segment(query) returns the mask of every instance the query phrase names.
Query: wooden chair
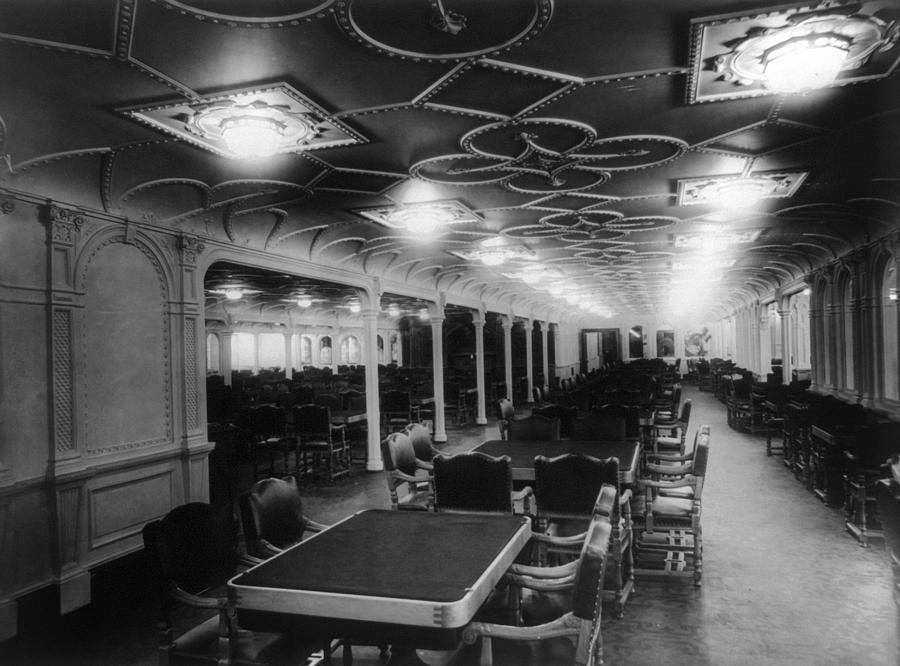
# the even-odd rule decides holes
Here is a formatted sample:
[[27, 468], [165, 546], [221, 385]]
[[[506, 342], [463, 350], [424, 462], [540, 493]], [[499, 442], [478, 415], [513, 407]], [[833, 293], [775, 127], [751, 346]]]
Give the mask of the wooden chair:
[[412, 443], [406, 434], [398, 432], [389, 434], [381, 443], [385, 472], [392, 508], [398, 510], [429, 510], [434, 506], [433, 465], [429, 462], [419, 460], [416, 456]]
[[878, 513], [882, 527], [886, 547], [888, 551], [891, 566], [893, 583], [892, 587], [894, 601], [900, 612], [900, 456], [894, 455], [887, 463], [889, 477], [881, 479], [875, 483], [874, 492]]
[[405, 428], [401, 432], [407, 436], [412, 444], [417, 459], [427, 462], [431, 462], [436, 455], [444, 455], [440, 450], [433, 446], [431, 434], [427, 426], [421, 423], [411, 423]]
[[238, 498], [244, 540], [248, 552], [258, 557], [267, 558], [279, 553], [284, 549], [300, 541], [306, 532], [319, 532], [327, 526], [310, 519], [303, 513], [302, 500], [300, 496], [295, 477], [290, 476], [283, 478], [269, 478], [260, 480]]
[[675, 453], [683, 453], [687, 429], [689, 425], [692, 408], [692, 401], [688, 399], [683, 402], [679, 415], [674, 421], [666, 420], [654, 420], [651, 430], [650, 440], [648, 449], [654, 453], [666, 452]]
[[379, 401], [382, 430], [384, 434], [400, 431], [410, 423], [419, 419], [414, 416], [409, 392], [396, 389], [389, 389], [382, 394]]
[[511, 460], [508, 456], [493, 457], [483, 453], [471, 451], [450, 456], [436, 456], [433, 461], [435, 510], [445, 512], [496, 513], [512, 513], [533, 514], [532, 502], [533, 492], [529, 486], [513, 492]]
[[625, 416], [612, 413], [607, 414], [593, 410], [584, 416], [574, 421], [572, 431], [572, 440], [626, 441], [626, 421]]
[[[668, 480], [640, 480], [639, 486], [643, 492], [643, 507], [634, 513], [636, 574], [692, 575], [695, 585], [700, 586], [702, 575], [702, 532], [701, 523], [702, 493], [708, 461], [709, 434], [701, 434], [698, 438], [690, 473], [680, 478]], [[664, 495], [663, 491], [672, 491], [690, 487], [690, 497], [676, 496], [671, 492]]]
[[560, 424], [560, 437], [565, 438], [571, 438], [575, 421], [577, 417], [577, 408], [572, 406], [550, 403], [549, 402], [532, 408], [532, 415], [539, 415], [551, 419], [558, 419]]
[[292, 410], [293, 425], [298, 456], [303, 458], [304, 462], [311, 459], [313, 468], [317, 468], [324, 462], [328, 479], [331, 480], [350, 473], [350, 447], [346, 435], [346, 426], [331, 424], [330, 407], [311, 404], [295, 406]]
[[287, 435], [286, 412], [280, 407], [268, 404], [249, 407], [244, 416], [244, 427], [247, 437], [246, 449], [253, 465], [254, 479], [259, 478], [263, 474], [262, 469], [263, 460], [268, 460], [268, 475], [276, 475], [276, 460], [280, 457], [282, 461], [281, 473], [287, 474], [291, 471], [289, 467], [289, 457], [293, 448], [291, 440]]
[[[142, 531], [145, 552], [159, 602], [159, 658], [161, 664], [212, 664], [220, 666], [231, 664], [303, 664], [317, 646], [301, 644], [287, 635], [248, 631], [240, 628], [222, 592], [224, 584], [237, 573], [239, 564], [253, 564], [260, 561], [241, 557], [238, 552], [238, 535], [231, 507], [194, 502], [177, 507], [161, 519], [146, 524]], [[204, 610], [216, 613], [184, 631], [176, 625], [177, 618], [195, 617]]]
[[508, 425], [515, 417], [515, 410], [511, 401], [505, 398], [497, 400], [496, 411], [497, 420], [500, 433], [500, 439], [508, 439]]
[[549, 554], [556, 553], [574, 555], [581, 543], [577, 537], [581, 536], [593, 514], [602, 486], [615, 489], [615, 499], [610, 516], [612, 528], [610, 542], [611, 564], [607, 569], [607, 578], [603, 594], [614, 601], [617, 616], [622, 617], [626, 603], [634, 587], [632, 548], [631, 490], [620, 491], [619, 476], [619, 460], [615, 458], [600, 459], [578, 454], [567, 454], [551, 458], [536, 456], [534, 462], [538, 530], [551, 536], [574, 540], [559, 546], [552, 544], [539, 544], [539, 549]]
[[552, 419], [542, 416], [533, 414], [529, 416], [512, 420], [507, 423], [507, 439], [514, 440], [558, 440], [560, 437], [560, 422], [558, 418]]
[[[529, 620], [529, 626], [502, 624], [479, 621], [470, 623], [463, 631], [463, 642], [472, 645], [481, 638], [480, 665], [489, 666], [493, 663], [494, 641], [498, 649], [508, 648], [519, 642], [538, 643], [534, 647], [540, 651], [536, 661], [532, 656], [531, 663], [543, 664], [557, 661], [555, 651], [562, 647], [556, 639], [564, 637], [565, 661], [581, 666], [602, 663], [601, 608], [601, 592], [605, 573], [611, 529], [609, 517], [600, 511], [592, 518], [577, 560], [559, 567], [531, 567], [523, 565], [513, 565], [506, 577], [507, 582], [517, 590], [529, 589], [542, 604], [526, 605], [521, 608], [521, 616]], [[605, 503], [612, 504], [615, 500], [615, 489], [604, 489]], [[513, 663], [523, 663], [525, 659], [515, 658]], [[574, 642], [574, 655], [570, 650]]]

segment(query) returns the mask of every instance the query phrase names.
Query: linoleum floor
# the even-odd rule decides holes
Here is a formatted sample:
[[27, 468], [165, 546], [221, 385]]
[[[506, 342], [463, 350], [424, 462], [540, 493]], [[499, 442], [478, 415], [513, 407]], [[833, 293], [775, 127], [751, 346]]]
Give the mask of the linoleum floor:
[[[741, 433], [727, 427], [724, 407], [710, 394], [687, 385], [684, 397], [694, 400], [690, 438], [698, 424], [709, 423], [712, 431], [709, 470], [703, 497], [704, 569], [702, 586], [696, 589], [689, 580], [639, 579], [620, 620], [606, 607], [602, 624], [606, 665], [740, 666], [746, 664], [813, 666], [857, 664], [861, 666], [898, 664], [897, 611], [892, 601], [890, 565], [881, 541], [863, 549], [844, 529], [842, 511], [824, 505], [789, 474], [778, 456], [766, 457], [764, 436]], [[27, 631], [0, 647], [0, 664], [52, 666], [148, 665], [157, 664], [155, 621], [138, 556], [96, 573], [93, 605], [58, 620], [44, 618], [24, 603], [19, 612]], [[305, 512], [323, 522], [332, 522], [363, 508], [390, 506], [383, 475], [356, 471], [351, 477], [331, 483], [305, 484]], [[441, 447], [448, 452], [466, 450], [498, 433], [493, 421], [487, 426], [448, 427], [449, 442]], [[358, 648], [353, 651], [359, 666], [380, 664], [372, 649]], [[515, 664], [548, 666], [525, 650], [517, 653]]]

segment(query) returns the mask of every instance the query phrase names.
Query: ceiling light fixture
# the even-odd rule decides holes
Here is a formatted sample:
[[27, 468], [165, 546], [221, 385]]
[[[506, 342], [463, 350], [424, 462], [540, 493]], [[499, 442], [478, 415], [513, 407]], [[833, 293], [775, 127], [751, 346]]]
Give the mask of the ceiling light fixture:
[[420, 206], [411, 206], [397, 209], [388, 215], [388, 220], [392, 225], [404, 228], [411, 233], [419, 235], [432, 233], [452, 222], [455, 216], [452, 211], [446, 208], [432, 205], [422, 205]]
[[[271, 118], [263, 116], [244, 115], [227, 118], [221, 122], [221, 136], [229, 151], [242, 158], [254, 158], [267, 157], [277, 153], [283, 138], [283, 125]], [[305, 129], [302, 134], [306, 134]]]
[[390, 317], [397, 317], [401, 314], [399, 307], [396, 303], [391, 303], [388, 308], [387, 312]]
[[349, 311], [352, 313], [359, 313], [361, 310], [361, 305], [358, 303], [351, 303], [349, 306]]
[[812, 35], [794, 38], [773, 48], [763, 56], [764, 65], [765, 85], [770, 88], [779, 92], [792, 93], [828, 86], [834, 82], [845, 65], [848, 57], [851, 41], [844, 37], [832, 33], [823, 35]]
[[[739, 96], [764, 94], [766, 90], [777, 93], [800, 93], [836, 84], [886, 76], [893, 68], [890, 58], [872, 58], [893, 48], [899, 37], [895, 23], [876, 16], [874, 7], [864, 9], [865, 4], [823, 0], [816, 5], [798, 5], [771, 12], [757, 12], [714, 17], [694, 20], [694, 63], [712, 63], [712, 76], [699, 75], [688, 101], [708, 101], [712, 99], [733, 99]], [[747, 92], [742, 94], [734, 88], [744, 88]], [[719, 49], [724, 45], [729, 49], [724, 52]]]
[[302, 308], [306, 308], [312, 306], [312, 299], [307, 296], [300, 296], [297, 300], [297, 305]]
[[243, 290], [239, 288], [225, 288], [224, 293], [225, 297], [229, 300], [238, 300], [242, 298], [244, 294]]

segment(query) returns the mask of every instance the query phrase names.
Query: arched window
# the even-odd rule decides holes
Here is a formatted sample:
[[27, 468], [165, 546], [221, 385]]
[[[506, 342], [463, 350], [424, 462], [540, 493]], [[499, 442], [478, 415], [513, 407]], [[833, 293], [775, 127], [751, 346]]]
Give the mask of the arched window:
[[842, 374], [842, 386], [848, 389], [855, 389], [855, 381], [853, 320], [854, 282], [852, 276], [845, 274], [839, 288], [841, 307], [840, 324], [841, 332], [839, 362]]
[[306, 335], [301, 335], [299, 342], [300, 347], [299, 351], [300, 365], [313, 365], [312, 344], [312, 340], [310, 336]]
[[284, 368], [285, 364], [285, 345], [283, 333], [261, 333], [259, 336], [259, 368]]
[[391, 335], [390, 342], [390, 359], [391, 363], [400, 364], [400, 343], [399, 336], [395, 333]]
[[791, 362], [791, 367], [798, 370], [808, 370], [810, 366], [810, 337], [809, 294], [804, 290], [793, 295], [790, 300], [791, 323], [790, 342], [792, 355]]
[[813, 308], [818, 315], [814, 321], [815, 330], [811, 331], [816, 344], [816, 367], [814, 371], [817, 385], [833, 385], [834, 380], [831, 356], [833, 344], [832, 336], [826, 334], [826, 309], [828, 284], [823, 278], [816, 283], [813, 293]]
[[340, 352], [340, 364], [356, 364], [360, 362], [360, 347], [358, 339], [355, 336], [351, 335], [346, 337], [341, 341]]
[[218, 336], [210, 332], [206, 337], [206, 352], [207, 372], [211, 372], [220, 373], [219, 359], [220, 349]]
[[332, 341], [330, 336], [323, 336], [319, 342], [319, 363], [322, 365], [332, 365]]
[[900, 399], [900, 371], [898, 371], [898, 335], [897, 312], [897, 277], [893, 261], [888, 261], [884, 271], [881, 289], [882, 351], [880, 364], [883, 369], [882, 396], [887, 399], [896, 400]]
[[235, 332], [232, 338], [232, 368], [236, 370], [242, 370], [253, 369], [256, 365], [255, 337], [252, 333], [240, 332]]
[[384, 340], [380, 333], [377, 337], [377, 361], [380, 365], [385, 363], [385, 357]]

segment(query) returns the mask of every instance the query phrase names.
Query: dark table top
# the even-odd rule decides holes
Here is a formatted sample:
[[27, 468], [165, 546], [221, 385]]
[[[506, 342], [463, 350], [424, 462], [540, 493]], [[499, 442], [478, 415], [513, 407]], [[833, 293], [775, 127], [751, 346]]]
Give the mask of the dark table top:
[[432, 627], [460, 627], [469, 621], [529, 539], [531, 526], [523, 516], [451, 514], [366, 510], [358, 513], [230, 580], [229, 595], [237, 608], [282, 613]]

